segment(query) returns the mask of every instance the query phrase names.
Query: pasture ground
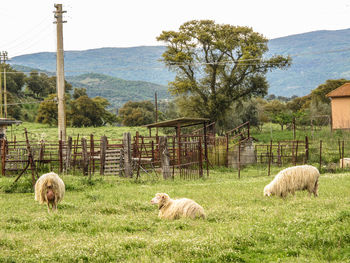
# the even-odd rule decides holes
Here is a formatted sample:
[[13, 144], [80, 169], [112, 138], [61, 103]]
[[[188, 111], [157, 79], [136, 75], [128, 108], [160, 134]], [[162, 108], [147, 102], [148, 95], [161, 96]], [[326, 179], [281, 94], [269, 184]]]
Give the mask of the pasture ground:
[[[284, 200], [276, 197], [268, 198], [263, 196], [263, 187], [273, 179], [259, 174], [256, 170], [243, 169], [241, 179], [237, 179], [237, 172], [227, 169], [217, 169], [210, 172], [210, 179], [191, 181], [165, 181], [148, 178], [141, 182], [115, 177], [96, 177], [90, 182], [81, 176], [62, 176], [66, 184], [66, 195], [57, 213], [48, 214], [46, 207], [35, 202], [34, 195], [31, 191], [29, 177], [21, 179], [16, 190], [9, 187], [14, 178], [0, 178], [0, 262], [331, 262], [350, 262], [350, 173], [332, 174], [321, 174], [318, 198], [309, 197], [306, 192], [298, 192], [295, 197], [289, 196]], [[183, 219], [172, 221], [158, 219], [156, 207], [149, 203], [156, 192], [167, 192], [172, 198], [187, 197], [193, 199], [203, 206], [207, 214], [207, 220], [193, 220]], [[274, 168], [273, 175], [278, 171]]]

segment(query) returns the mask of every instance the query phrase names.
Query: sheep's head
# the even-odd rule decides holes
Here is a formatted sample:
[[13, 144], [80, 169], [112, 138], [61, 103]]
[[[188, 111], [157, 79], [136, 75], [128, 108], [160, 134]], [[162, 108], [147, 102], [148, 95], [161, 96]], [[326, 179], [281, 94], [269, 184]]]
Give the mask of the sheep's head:
[[272, 194], [270, 189], [267, 185], [264, 189], [264, 196], [271, 196]]
[[151, 204], [158, 204], [159, 206], [166, 203], [169, 199], [170, 197], [165, 193], [157, 193], [153, 199], [151, 200]]

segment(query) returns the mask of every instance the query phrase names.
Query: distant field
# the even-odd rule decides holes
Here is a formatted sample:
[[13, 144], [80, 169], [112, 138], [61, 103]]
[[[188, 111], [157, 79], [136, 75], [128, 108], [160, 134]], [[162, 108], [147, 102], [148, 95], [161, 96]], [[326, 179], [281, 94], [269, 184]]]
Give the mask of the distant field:
[[[336, 174], [323, 174], [320, 179], [319, 198], [310, 198], [306, 192], [298, 192], [294, 198], [290, 196], [285, 200], [276, 197], [268, 198], [262, 196], [263, 187], [272, 179], [256, 171], [242, 170], [242, 179], [236, 179], [236, 172], [226, 169], [211, 171], [210, 179], [193, 181], [166, 181], [142, 177], [142, 182], [114, 177], [95, 177], [91, 183], [81, 176], [63, 176], [67, 190], [65, 198], [56, 214], [48, 214], [46, 207], [35, 202], [28, 179], [22, 177], [17, 188], [11, 190], [10, 185], [14, 178], [0, 178], [0, 262], [331, 262], [349, 262], [350, 254], [350, 173]], [[149, 203], [156, 192], [166, 192], [172, 197], [186, 197], [194, 199], [203, 206], [207, 214], [207, 220], [189, 220], [183, 219], [172, 221], [157, 219], [157, 208]]]
[[[107, 126], [104, 127], [87, 127], [77, 128], [67, 127], [67, 136], [71, 136], [75, 138], [79, 135], [81, 139], [82, 135], [83, 136], [87, 137], [93, 134], [95, 138], [99, 138], [105, 135], [109, 138], [118, 139], [118, 138], [123, 139], [123, 132], [130, 132], [133, 137], [138, 130], [141, 135], [148, 135], [149, 133], [147, 128], [141, 127], [127, 127]], [[30, 140], [34, 140], [40, 141], [41, 139], [52, 140], [58, 140], [58, 128], [51, 126], [42, 124], [25, 122], [22, 124], [17, 126], [9, 127], [7, 133], [7, 138], [12, 141], [16, 135], [16, 140], [24, 140], [24, 128], [26, 128], [28, 132]]]

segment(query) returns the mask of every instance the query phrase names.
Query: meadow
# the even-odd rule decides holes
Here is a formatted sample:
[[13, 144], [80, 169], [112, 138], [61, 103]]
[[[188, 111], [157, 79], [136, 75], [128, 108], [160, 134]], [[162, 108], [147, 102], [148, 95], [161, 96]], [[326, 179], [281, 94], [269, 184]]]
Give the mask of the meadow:
[[[350, 262], [350, 172], [338, 169], [336, 173], [328, 173], [323, 169], [320, 180], [319, 198], [310, 197], [306, 192], [297, 192], [295, 197], [289, 196], [285, 199], [274, 197], [263, 197], [263, 188], [281, 168], [272, 166], [271, 178], [267, 176], [266, 166], [255, 165], [244, 168], [241, 172], [241, 179], [237, 179], [237, 170], [222, 167], [211, 169], [209, 178], [197, 180], [176, 180], [165, 181], [155, 174], [142, 174], [139, 180], [122, 178], [115, 176], [101, 176], [95, 174], [91, 181], [79, 174], [74, 175], [61, 175], [66, 185], [66, 196], [58, 208], [58, 212], [49, 214], [46, 207], [35, 202], [30, 177], [24, 175], [16, 185], [12, 186], [14, 177], [0, 177], [0, 262]], [[204, 220], [181, 219], [173, 221], [159, 219], [157, 207], [151, 205], [150, 201], [157, 192], [165, 192], [174, 198], [186, 197], [193, 199], [203, 206], [208, 217]], [[104, 127], [102, 128], [67, 128], [67, 134], [73, 136], [88, 136], [93, 133], [95, 138], [104, 135], [113, 138], [122, 138], [123, 132], [129, 131], [134, 135], [137, 131], [147, 136], [148, 130], [138, 127]], [[8, 131], [8, 138], [16, 136], [17, 141], [23, 139], [23, 128], [27, 127], [31, 139], [35, 140], [43, 137], [48, 140], [57, 139], [57, 128], [39, 124], [25, 123]], [[266, 143], [272, 140], [290, 140], [293, 135], [290, 130], [280, 131], [277, 125], [265, 125], [262, 132], [252, 130], [253, 137], [257, 138], [259, 143]], [[343, 132], [330, 133], [328, 129], [323, 129], [314, 134], [307, 130], [297, 130], [297, 139], [301, 139], [307, 134], [315, 141], [323, 139], [327, 148], [336, 143], [338, 139], [349, 140], [349, 133]], [[333, 152], [331, 158], [337, 158], [337, 152]]]
[[[62, 175], [67, 191], [63, 202], [59, 205], [57, 213], [48, 214], [46, 207], [35, 202], [29, 178], [22, 178], [16, 188], [10, 188], [13, 178], [0, 178], [0, 262], [331, 262], [350, 262], [350, 173], [322, 174], [320, 179], [319, 198], [310, 197], [306, 192], [297, 192], [295, 197], [289, 196], [285, 199], [274, 197], [263, 197], [263, 188], [273, 178], [261, 175], [258, 171], [247, 168], [243, 170], [241, 179], [236, 179], [236, 172], [226, 168], [212, 170], [208, 179], [187, 181], [183, 180], [165, 181], [154, 178], [141, 177], [141, 181], [116, 177], [105, 177], [95, 176], [91, 182], [81, 176]], [[185, 197], [192, 198], [205, 208], [207, 216], [205, 220], [180, 219], [173, 221], [159, 219], [157, 207], [151, 205], [150, 201], [157, 192], [165, 192], [174, 198]], [[274, 168], [273, 174], [277, 173], [278, 168]]]

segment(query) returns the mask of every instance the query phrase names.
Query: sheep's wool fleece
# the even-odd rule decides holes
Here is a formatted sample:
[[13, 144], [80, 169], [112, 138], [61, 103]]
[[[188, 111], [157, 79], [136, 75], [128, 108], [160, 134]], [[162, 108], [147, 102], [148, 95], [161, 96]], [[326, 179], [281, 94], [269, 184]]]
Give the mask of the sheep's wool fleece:
[[55, 194], [57, 203], [61, 201], [63, 199], [65, 192], [65, 186], [63, 181], [56, 173], [52, 172], [51, 172], [41, 176], [37, 181], [35, 185], [35, 200], [40, 202], [40, 204], [45, 203], [45, 196], [47, 189], [47, 185], [48, 183], [52, 184], [52, 189]]
[[285, 196], [289, 193], [293, 193], [298, 190], [307, 190], [311, 193], [312, 191], [317, 197], [317, 188], [319, 175], [320, 175], [318, 170], [316, 167], [309, 165], [302, 165], [300, 166], [296, 166], [287, 168], [279, 172], [275, 177], [273, 181], [264, 188], [264, 195], [268, 195], [270, 194], [280, 196]]

